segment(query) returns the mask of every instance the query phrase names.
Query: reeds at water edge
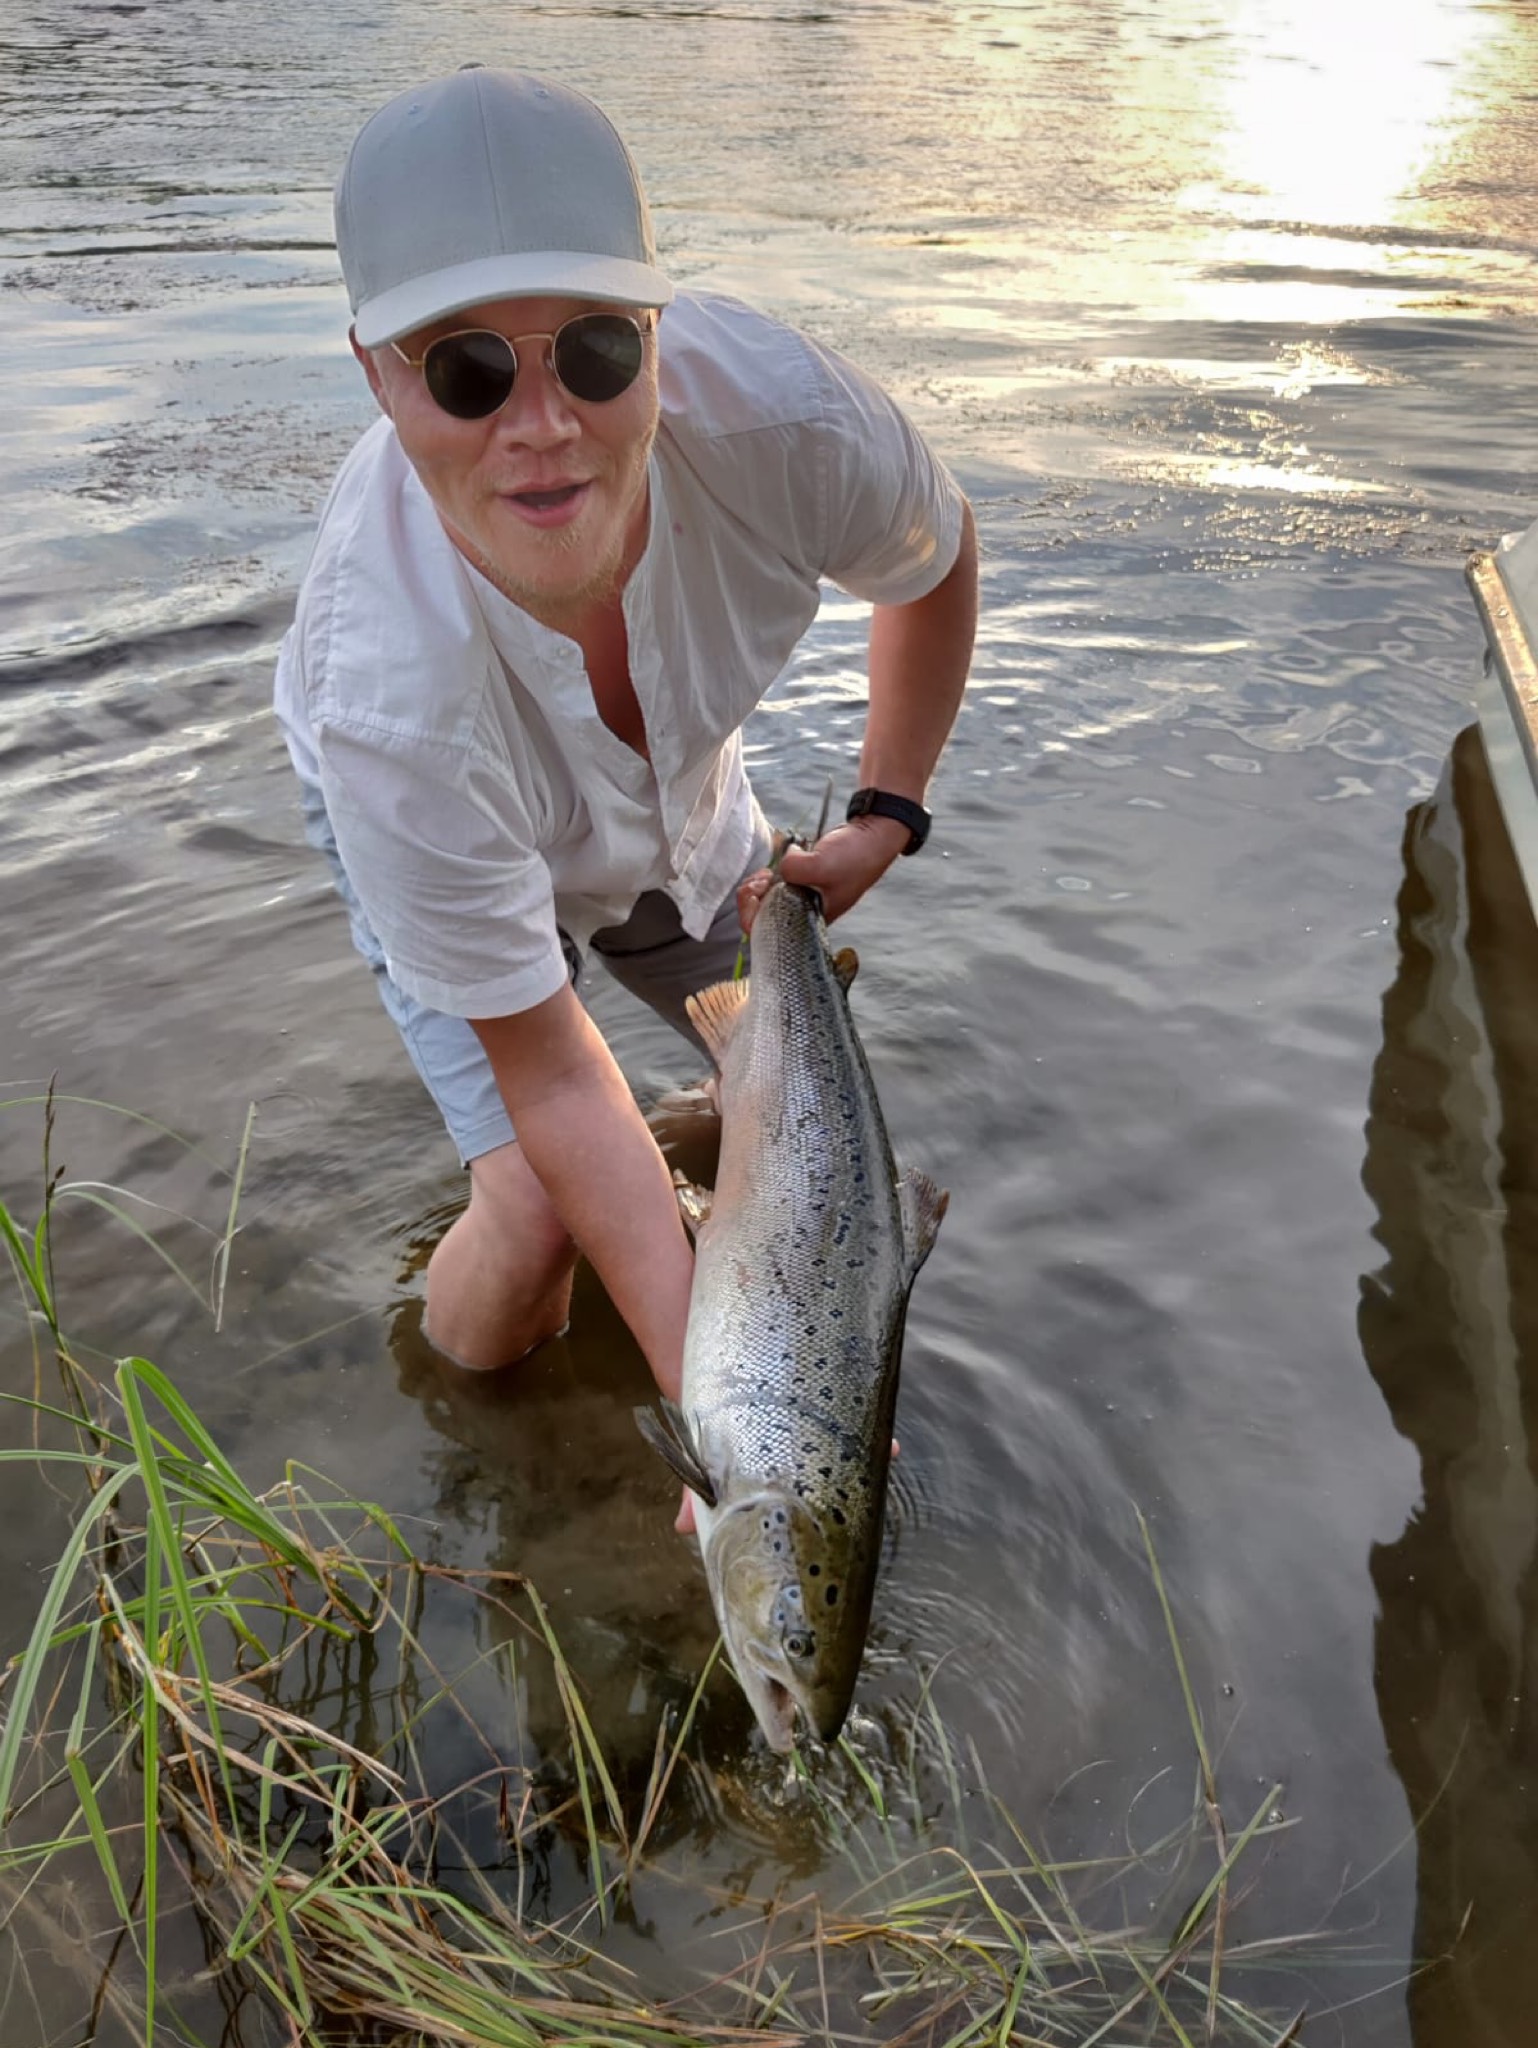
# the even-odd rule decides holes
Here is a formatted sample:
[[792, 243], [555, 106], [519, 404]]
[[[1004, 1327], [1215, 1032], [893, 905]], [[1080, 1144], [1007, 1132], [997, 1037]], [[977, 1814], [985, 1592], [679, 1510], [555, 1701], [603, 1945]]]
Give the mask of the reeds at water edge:
[[[886, 2041], [1098, 2048], [1299, 2041], [1302, 2020], [1255, 2009], [1240, 1992], [1261, 1971], [1273, 1993], [1298, 1944], [1232, 1938], [1234, 1886], [1281, 1827], [1275, 1787], [1231, 1829], [1152, 1540], [1142, 1531], [1191, 1730], [1194, 1801], [1182, 1824], [1124, 1857], [1058, 1862], [989, 1793], [979, 1758], [946, 1728], [928, 1674], [883, 1753], [852, 1739], [795, 1757], [794, 1798], [839, 1855], [825, 1875], [747, 1902], [713, 1893], [680, 1851], [717, 1767], [700, 1745], [701, 1704], [723, 1679], [715, 1653], [659, 1723], [645, 1769], [618, 1767], [536, 1587], [515, 1574], [454, 1570], [419, 1554], [384, 1508], [343, 1494], [295, 1459], [265, 1492], [250, 1490], [172, 1379], [138, 1355], [89, 1371], [62, 1332], [49, 1249], [56, 1183], [31, 1228], [0, 1204], [0, 1233], [37, 1336], [38, 1382], [10, 1411], [35, 1422], [34, 1441], [0, 1455], [47, 1471], [70, 1498], [71, 1529], [41, 1598], [29, 1640], [0, 1678], [0, 1912], [14, 1944], [64, 1882], [91, 1897], [96, 1936], [82, 2041], [198, 2043], [217, 2010], [227, 2043], [484, 2045]], [[646, 1885], [696, 1891], [714, 1931], [653, 1982], [610, 1939]], [[484, 1665], [508, 1700], [552, 1702], [542, 1731], [476, 1724], [467, 1678]], [[1126, 1925], [1124, 1880], [1132, 1870], [1181, 1903], [1140, 1928]], [[469, 1617], [482, 1645], [467, 1666], [444, 1666], [445, 1610]], [[238, 1225], [239, 1167], [206, 1298], [216, 1314]], [[207, 1966], [187, 1981], [187, 1917], [197, 1925]], [[26, 2004], [14, 1967], [7, 1995]]]

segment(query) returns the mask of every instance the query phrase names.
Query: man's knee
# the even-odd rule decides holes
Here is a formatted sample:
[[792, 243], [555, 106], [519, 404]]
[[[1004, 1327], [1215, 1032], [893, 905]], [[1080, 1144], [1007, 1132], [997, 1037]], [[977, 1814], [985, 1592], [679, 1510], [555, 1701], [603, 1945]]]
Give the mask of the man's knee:
[[426, 1331], [430, 1342], [455, 1363], [480, 1371], [506, 1365], [564, 1327], [577, 1249], [515, 1143], [508, 1144], [471, 1162], [471, 1202], [436, 1248], [427, 1267]]
[[461, 1222], [468, 1225], [467, 1235], [489, 1234], [489, 1243], [507, 1245], [509, 1257], [559, 1261], [569, 1252], [575, 1257], [571, 1239], [520, 1147], [512, 1141], [470, 1161], [471, 1198]]

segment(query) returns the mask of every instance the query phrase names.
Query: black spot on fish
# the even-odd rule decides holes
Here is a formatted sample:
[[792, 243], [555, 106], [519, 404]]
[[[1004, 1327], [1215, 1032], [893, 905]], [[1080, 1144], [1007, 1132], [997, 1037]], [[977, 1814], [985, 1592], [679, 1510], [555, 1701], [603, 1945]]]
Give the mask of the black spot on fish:
[[830, 1607], [836, 1604], [839, 1596], [839, 1589], [837, 1585], [831, 1584], [825, 1590], [825, 1602]]
[[819, 1563], [813, 1562], [808, 1565], [808, 1575], [813, 1578], [820, 1576], [822, 1567]]
[[830, 1509], [833, 1520], [842, 1527], [846, 1522], [846, 1517], [843, 1511], [839, 1507], [835, 1506]]

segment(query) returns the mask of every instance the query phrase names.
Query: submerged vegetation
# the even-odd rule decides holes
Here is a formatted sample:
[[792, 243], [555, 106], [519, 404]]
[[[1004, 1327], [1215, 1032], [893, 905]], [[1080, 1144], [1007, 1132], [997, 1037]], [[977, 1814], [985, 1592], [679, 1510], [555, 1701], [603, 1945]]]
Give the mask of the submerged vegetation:
[[[38, 1384], [8, 1412], [30, 1418], [30, 1442], [0, 1456], [37, 1465], [67, 1497], [72, 1529], [46, 1584], [30, 1640], [0, 1678], [0, 1918], [11, 1944], [0, 2009], [29, 2016], [35, 2041], [421, 2047], [871, 2040], [1106, 2048], [1227, 2042], [1279, 2048], [1300, 2038], [1301, 2020], [1260, 2014], [1240, 1996], [1248, 1972], [1277, 1969], [1280, 1944], [1234, 1941], [1229, 1919], [1238, 1865], [1280, 1826], [1273, 1787], [1231, 1835], [1156, 1559], [1147, 1549], [1191, 1726], [1195, 1796], [1189, 1816], [1161, 1840], [1115, 1860], [1054, 1863], [989, 1793], [976, 1755], [957, 1753], [926, 1681], [896, 1737], [797, 1756], [780, 1797], [836, 1854], [837, 1875], [714, 1891], [692, 1866], [691, 1830], [718, 1801], [699, 1729], [716, 1657], [662, 1719], [646, 1766], [625, 1771], [608, 1752], [536, 1587], [514, 1574], [455, 1571], [416, 1553], [386, 1511], [338, 1493], [297, 1461], [274, 1488], [251, 1492], [169, 1376], [140, 1356], [91, 1374], [61, 1332], [51, 1267], [52, 1188], [33, 1230], [0, 1205], [0, 1232], [37, 1334]], [[84, 1941], [87, 2012], [66, 2022], [28, 1980], [29, 1960]], [[650, 1901], [691, 1896], [703, 1931], [683, 1956], [659, 1956], [645, 1938]], [[1174, 1901], [1143, 1930], [1126, 1925], [1127, 1878]], [[215, 1312], [235, 1228], [235, 1201], [213, 1255]], [[51, 1358], [63, 1392], [50, 1399], [42, 1377]]]

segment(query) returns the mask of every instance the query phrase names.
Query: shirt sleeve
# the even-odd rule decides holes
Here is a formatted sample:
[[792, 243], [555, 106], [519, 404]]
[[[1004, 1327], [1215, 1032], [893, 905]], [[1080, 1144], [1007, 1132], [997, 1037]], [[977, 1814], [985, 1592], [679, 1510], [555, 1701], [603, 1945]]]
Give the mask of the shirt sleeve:
[[823, 413], [820, 459], [824, 523], [822, 574], [852, 595], [875, 604], [900, 605], [921, 598], [942, 581], [957, 560], [963, 523], [963, 496], [953, 477], [892, 398], [866, 374], [833, 350], [813, 344]]
[[[275, 707], [302, 789], [307, 835], [339, 869], [357, 944], [372, 967], [382, 962], [403, 994], [435, 1010], [466, 1018], [513, 1014], [545, 1000], [567, 980], [549, 873], [520, 789], [483, 729], [492, 656], [443, 527], [409, 471], [386, 421], [366, 433], [343, 466], [324, 514], [276, 675]], [[435, 706], [436, 733], [423, 712]]]
[[556, 993], [568, 980], [548, 867], [536, 850], [519, 842], [508, 826], [506, 784], [475, 750], [349, 722], [321, 725], [315, 734], [320, 786], [342, 865], [382, 949], [391, 977], [404, 993], [433, 1009], [464, 1018], [507, 1016], [530, 1008]]

